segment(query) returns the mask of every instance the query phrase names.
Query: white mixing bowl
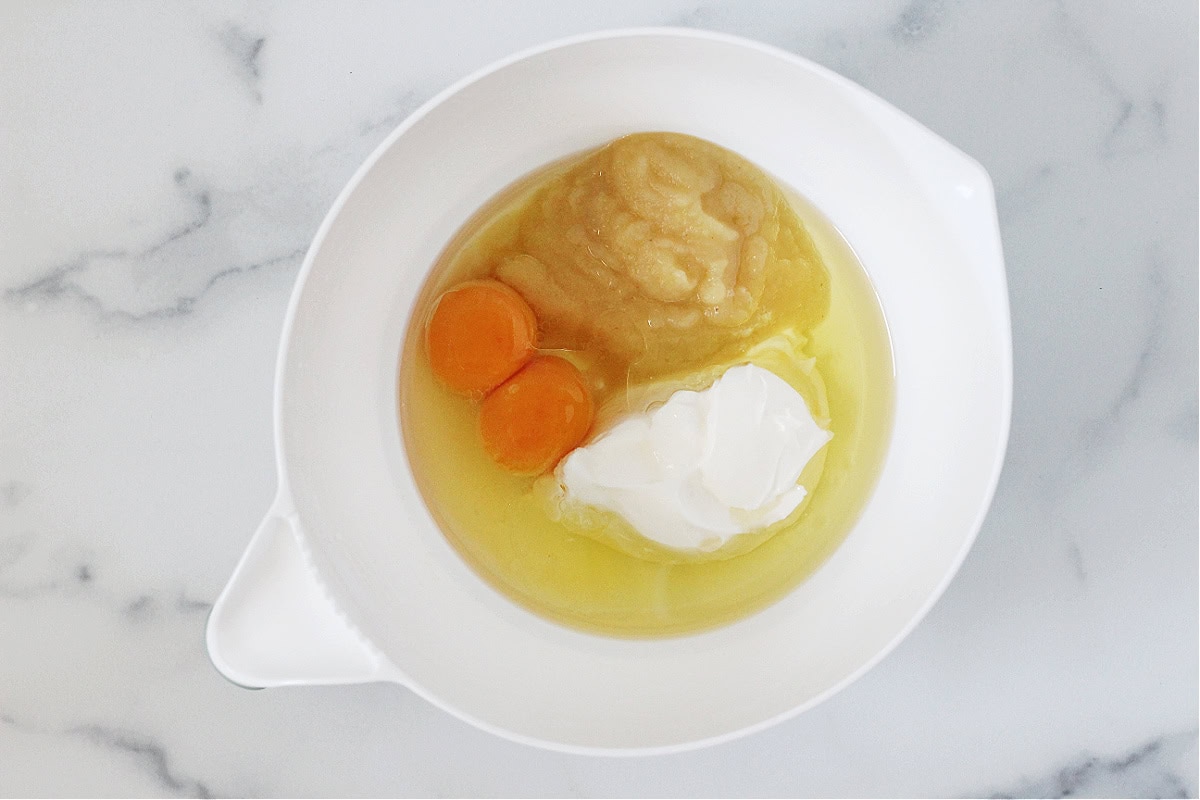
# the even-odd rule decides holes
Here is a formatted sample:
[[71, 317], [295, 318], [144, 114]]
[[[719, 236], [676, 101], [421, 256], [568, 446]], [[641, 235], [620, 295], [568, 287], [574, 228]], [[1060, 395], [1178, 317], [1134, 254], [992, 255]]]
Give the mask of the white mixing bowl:
[[[211, 614], [207, 640], [214, 663], [230, 680], [250, 686], [395, 680], [470, 723], [516, 740], [576, 752], [628, 753], [679, 750], [753, 731], [814, 706], [872, 667], [916, 625], [955, 574], [980, 526], [998, 478], [1008, 433], [1012, 389], [1010, 327], [1005, 279], [991, 184], [983, 168], [905, 115], [836, 74], [785, 52], [728, 36], [680, 30], [637, 30], [581, 36], [515, 55], [457, 84], [412, 114], [368, 159], [333, 205], [305, 259], [285, 323], [276, 379], [276, 435], [280, 482], [278, 498]], [[832, 220], [861, 258], [880, 297], [894, 348], [896, 402], [893, 438], [880, 479], [858, 524], [828, 562], [783, 600], [739, 622], [701, 634], [655, 640], [622, 640], [577, 632], [535, 616], [494, 591], [464, 563], [440, 533], [413, 483], [397, 418], [397, 360], [415, 297], [437, 256], [461, 224], [496, 192], [543, 164], [633, 131], [693, 133], [740, 153], [806, 196]]]

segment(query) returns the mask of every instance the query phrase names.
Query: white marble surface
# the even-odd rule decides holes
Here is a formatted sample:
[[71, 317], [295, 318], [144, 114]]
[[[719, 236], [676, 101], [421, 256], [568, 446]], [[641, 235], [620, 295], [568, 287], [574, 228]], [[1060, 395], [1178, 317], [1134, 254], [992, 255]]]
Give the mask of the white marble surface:
[[[1194, 2], [743, 2], [555, 2], [294, 4], [26, 3], [0, 2], [0, 795], [650, 794], [783, 795], [1197, 795], [1197, 14]], [[273, 494], [270, 392], [278, 331], [297, 264], [328, 204], [359, 162], [409, 110], [455, 78], [519, 47], [586, 29], [646, 24], [701, 26], [760, 38], [814, 59], [864, 84], [982, 161], [997, 184], [1013, 306], [1017, 390], [1011, 449], [994, 508], [960, 576], [918, 631], [869, 676], [808, 715], [739, 742], [679, 757], [605, 761], [540, 752], [474, 731], [395, 686], [243, 692], [211, 670], [201, 644], [205, 614]]]

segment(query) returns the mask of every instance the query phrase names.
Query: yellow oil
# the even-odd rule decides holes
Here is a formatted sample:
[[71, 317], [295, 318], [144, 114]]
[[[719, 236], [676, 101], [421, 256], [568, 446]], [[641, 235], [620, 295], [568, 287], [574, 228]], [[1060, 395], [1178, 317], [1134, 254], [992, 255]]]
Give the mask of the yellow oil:
[[[434, 298], [461, 280], [493, 275], [500, 259], [520, 236], [521, 221], [538, 197], [538, 189], [570, 169], [576, 159], [529, 176], [491, 202], [468, 223], [443, 254], [421, 293], [400, 360], [400, 416], [409, 458], [424, 499], [450, 542], [473, 568], [496, 589], [530, 610], [563, 624], [601, 634], [632, 637], [676, 635], [721, 625], [753, 613], [785, 595], [814, 571], [842, 541], [858, 517], [877, 478], [889, 438], [893, 403], [893, 373], [889, 339], [876, 295], [853, 252], [832, 225], [810, 203], [793, 194], [788, 197], [811, 241], [805, 243], [828, 272], [828, 312], [814, 328], [783, 314], [771, 331], [787, 330], [792, 321], [803, 327], [804, 352], [815, 359], [817, 385], [825, 387], [823, 399], [798, 385], [817, 414], [826, 409], [833, 438], [824, 451], [818, 481], [803, 506], [760, 545], [736, 557], [697, 562], [642, 559], [551, 512], [533, 478], [513, 475], [491, 461], [479, 444], [475, 404], [444, 389], [432, 375], [423, 347], [423, 327]], [[626, 388], [610, 363], [585, 348], [565, 354], [590, 371], [601, 405], [619, 404]], [[713, 362], [736, 359], [737, 352], [722, 352]], [[662, 370], [645, 378], [662, 379]]]

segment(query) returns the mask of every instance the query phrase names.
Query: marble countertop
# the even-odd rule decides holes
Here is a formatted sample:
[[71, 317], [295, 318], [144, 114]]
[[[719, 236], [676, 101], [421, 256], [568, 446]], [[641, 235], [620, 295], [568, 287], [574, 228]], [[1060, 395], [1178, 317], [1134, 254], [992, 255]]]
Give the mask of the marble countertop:
[[[741, 2], [541, 2], [296, 4], [0, 4], [0, 795], [628, 795], [1197, 795], [1197, 12], [1194, 2]], [[994, 507], [960, 575], [920, 628], [873, 672], [816, 710], [761, 734], [697, 753], [628, 761], [544, 753], [473, 730], [396, 686], [240, 691], [214, 673], [202, 647], [205, 615], [273, 495], [272, 368], [285, 306], [302, 255], [328, 205], [362, 159], [414, 107], [456, 78], [513, 50], [564, 34], [636, 24], [711, 28], [762, 39], [823, 63], [881, 95], [981, 161], [996, 183], [1012, 300], [1016, 388], [1011, 446]]]

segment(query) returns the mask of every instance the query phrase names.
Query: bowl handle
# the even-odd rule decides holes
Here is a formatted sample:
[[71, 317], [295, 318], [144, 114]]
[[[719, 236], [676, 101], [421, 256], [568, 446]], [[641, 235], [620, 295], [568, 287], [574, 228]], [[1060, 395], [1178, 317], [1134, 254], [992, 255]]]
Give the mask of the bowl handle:
[[223, 591], [214, 605], [207, 623], [206, 641], [210, 659], [219, 672], [234, 683], [249, 689], [308, 684], [349, 684], [392, 679], [390, 665], [353, 628], [333, 604], [300, 547], [298, 521], [286, 492], [282, 491], [260, 525]]

